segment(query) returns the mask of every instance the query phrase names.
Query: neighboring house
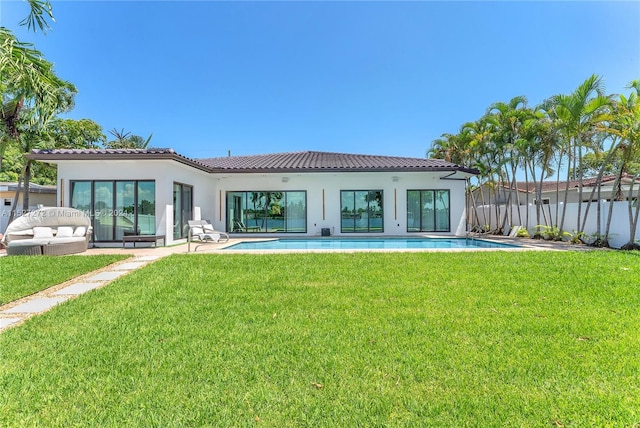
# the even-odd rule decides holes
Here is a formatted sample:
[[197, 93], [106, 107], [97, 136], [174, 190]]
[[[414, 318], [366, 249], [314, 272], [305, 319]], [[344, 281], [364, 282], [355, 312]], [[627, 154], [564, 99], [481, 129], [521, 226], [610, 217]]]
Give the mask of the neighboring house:
[[[541, 188], [541, 200], [544, 205], [565, 201], [565, 193], [567, 193], [567, 181], [543, 181]], [[527, 193], [529, 194], [528, 203], [533, 205], [536, 198], [535, 186], [533, 182], [525, 182], [517, 181], [516, 185], [519, 205], [527, 205]], [[598, 197], [597, 192], [597, 177], [583, 178], [582, 202], [596, 201]], [[600, 199], [610, 201], [615, 193], [614, 187], [616, 175], [602, 176], [600, 187]], [[495, 194], [485, 185], [474, 190], [475, 204], [479, 205], [495, 203]], [[567, 203], [577, 203], [579, 199], [579, 180], [571, 180], [568, 186]], [[624, 173], [620, 185], [622, 192], [622, 200], [627, 200], [628, 193], [634, 176]], [[505, 204], [509, 196], [509, 187], [505, 186], [499, 189], [498, 204]], [[636, 180], [634, 194], [637, 194], [640, 187], [640, 180]], [[511, 197], [514, 203], [516, 192], [511, 191]]]
[[[14, 199], [18, 187], [18, 183], [4, 182], [0, 182], [0, 233], [4, 232], [7, 226], [10, 217]], [[41, 185], [30, 183], [29, 201], [30, 205], [30, 210], [35, 209], [39, 206], [56, 206], [56, 186]], [[22, 207], [23, 195], [21, 186], [18, 199], [15, 210], [16, 210], [14, 217], [20, 217], [22, 214]]]
[[58, 165], [58, 199], [62, 205], [84, 210], [92, 215], [94, 230], [94, 242], [107, 244], [120, 241], [125, 234], [165, 235], [167, 244], [185, 239], [187, 221], [191, 219], [208, 219], [218, 229], [240, 235], [315, 236], [324, 235], [359, 236], [370, 235], [465, 234], [465, 180], [478, 171], [441, 160], [307, 151], [290, 153], [198, 159], [187, 158], [170, 149], [108, 149], [104, 150], [34, 150], [28, 158]]

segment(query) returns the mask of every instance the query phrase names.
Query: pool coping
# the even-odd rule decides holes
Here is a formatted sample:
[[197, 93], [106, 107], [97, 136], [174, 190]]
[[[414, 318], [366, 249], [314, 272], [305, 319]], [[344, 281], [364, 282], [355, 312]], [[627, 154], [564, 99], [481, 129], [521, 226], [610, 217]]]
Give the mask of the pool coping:
[[[243, 239], [236, 242], [230, 242], [218, 248], [217, 252], [224, 252], [225, 254], [246, 253], [254, 254], [263, 253], [279, 253], [277, 254], [296, 252], [308, 253], [313, 252], [425, 252], [431, 252], [435, 251], [446, 252], [469, 251], [485, 251], [492, 250], [503, 251], [522, 250], [523, 248], [537, 250], [537, 247], [528, 247], [524, 246], [520, 243], [502, 241], [483, 238], [468, 238], [456, 236], [387, 236], [371, 237], [359, 236], [355, 237], [345, 236], [333, 236], [329, 237], [283, 237], [248, 239]], [[494, 248], [472, 247], [464, 247], [448, 248], [444, 247], [434, 248], [302, 248], [280, 249], [232, 249], [232, 247], [246, 243], [253, 243], [290, 240], [295, 241], [320, 241], [324, 240], [329, 241], [351, 240], [355, 241], [360, 240], [377, 240], [375, 239], [392, 240], [421, 240], [425, 239], [434, 240], [473, 240], [500, 245], [502, 247]]]

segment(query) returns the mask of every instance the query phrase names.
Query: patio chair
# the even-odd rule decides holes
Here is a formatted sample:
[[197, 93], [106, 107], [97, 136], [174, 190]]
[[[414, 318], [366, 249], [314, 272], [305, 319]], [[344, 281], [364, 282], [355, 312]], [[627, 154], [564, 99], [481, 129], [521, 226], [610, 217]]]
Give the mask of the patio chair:
[[191, 242], [195, 240], [200, 243], [194, 249], [195, 252], [199, 246], [199, 245], [207, 243], [224, 243], [229, 241], [229, 235], [225, 232], [215, 230], [211, 223], [206, 220], [189, 220], [188, 223], [189, 228], [188, 235], [188, 252], [190, 252]]
[[261, 226], [247, 226], [240, 220], [234, 220], [234, 232], [256, 232], [261, 230]]

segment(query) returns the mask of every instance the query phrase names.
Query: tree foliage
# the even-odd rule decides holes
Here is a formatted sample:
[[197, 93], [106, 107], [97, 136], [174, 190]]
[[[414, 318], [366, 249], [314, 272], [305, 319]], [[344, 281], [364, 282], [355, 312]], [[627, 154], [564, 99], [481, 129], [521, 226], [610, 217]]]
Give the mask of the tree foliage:
[[115, 128], [108, 131], [114, 138], [114, 139], [107, 142], [104, 147], [108, 149], [144, 149], [149, 148], [149, 144], [153, 135], [151, 134], [145, 139], [139, 135], [135, 135], [130, 132], [123, 130], [125, 129], [118, 130]]
[[[517, 194], [519, 185], [515, 177], [524, 175], [526, 189], [535, 188], [536, 223], [563, 229], [566, 199], [562, 211], [550, 216], [541, 210], [542, 182], [555, 176], [559, 195], [561, 178], [559, 172], [565, 171], [565, 198], [570, 180], [577, 180], [580, 201], [583, 193], [582, 179], [593, 177], [600, 181], [604, 175], [615, 175], [617, 187], [624, 175], [640, 175], [640, 79], [630, 83], [631, 95], [606, 95], [602, 78], [593, 74], [569, 94], [553, 95], [534, 108], [528, 107], [524, 96], [515, 97], [508, 102], [493, 103], [479, 120], [463, 124], [457, 134], [443, 134], [441, 138], [434, 140], [427, 155], [476, 168], [480, 173], [471, 184], [489, 190], [492, 201], [475, 201], [476, 196], [485, 197], [485, 192], [470, 193], [471, 214], [476, 206], [493, 206], [495, 211], [484, 212], [482, 218], [500, 226], [493, 232], [502, 233], [507, 223], [529, 225], [530, 219], [521, 217]], [[590, 204], [584, 208], [579, 204], [577, 224], [584, 227]], [[491, 221], [493, 215], [498, 216], [500, 204], [507, 206], [500, 221]], [[639, 217], [630, 215], [630, 225], [637, 224]], [[638, 194], [628, 194], [627, 199], [631, 202]], [[602, 214], [598, 203], [598, 217]], [[472, 225], [476, 218], [470, 218]]]

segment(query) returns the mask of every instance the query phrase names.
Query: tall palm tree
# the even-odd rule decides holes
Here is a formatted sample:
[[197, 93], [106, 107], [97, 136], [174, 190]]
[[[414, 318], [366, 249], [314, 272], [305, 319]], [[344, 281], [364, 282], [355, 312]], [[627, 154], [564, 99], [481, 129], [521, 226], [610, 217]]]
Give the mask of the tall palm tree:
[[499, 102], [492, 104], [488, 109], [486, 115], [494, 126], [493, 139], [496, 143], [498, 151], [505, 166], [503, 187], [508, 189], [504, 214], [500, 229], [505, 229], [508, 218], [513, 225], [514, 221], [512, 210], [515, 202], [518, 216], [518, 223], [522, 225], [522, 221], [517, 184], [517, 171], [522, 167], [523, 153], [527, 143], [524, 137], [524, 123], [533, 116], [532, 110], [527, 107], [527, 99], [523, 96], [518, 96], [511, 99], [509, 103]]
[[[614, 187], [617, 191], [615, 199], [622, 199], [621, 180], [624, 174], [629, 173], [629, 165], [640, 158], [640, 80], [634, 80], [627, 86], [634, 91], [627, 97], [620, 95], [619, 100], [616, 104], [616, 111], [608, 131], [621, 139], [618, 148], [622, 153], [620, 165], [618, 169]], [[633, 179], [628, 196], [628, 213], [630, 234], [629, 240], [622, 248], [628, 249], [639, 248], [634, 241], [640, 213], [639, 195], [634, 195], [634, 187], [637, 176]], [[613, 204], [609, 206], [609, 216], [605, 233], [606, 238], [609, 232]], [[635, 211], [633, 205], [635, 199]]]
[[[527, 146], [524, 152], [523, 167], [528, 170], [532, 178], [535, 195], [534, 198], [534, 203], [536, 211], [536, 225], [541, 225], [552, 226], [551, 218], [547, 218], [546, 214], [543, 209], [542, 192], [542, 183], [556, 172], [551, 164], [555, 154], [557, 152], [560, 140], [557, 131], [552, 122], [543, 103], [535, 108], [532, 113], [532, 117], [525, 122], [524, 129]], [[527, 192], [527, 207], [529, 203]]]
[[[19, 42], [9, 30], [0, 27], [0, 90], [2, 94], [2, 103], [0, 107], [0, 169], [2, 165], [2, 158], [7, 146], [19, 138], [19, 124], [27, 120], [29, 126], [42, 126], [57, 113], [68, 110], [73, 106], [73, 97], [77, 91], [74, 85], [60, 78], [54, 73], [52, 64], [44, 59], [41, 53], [28, 44]], [[29, 109], [30, 114], [22, 115], [24, 109]]]
[[[595, 126], [610, 119], [611, 98], [604, 94], [604, 81], [595, 74], [586, 79], [575, 91], [568, 95], [558, 95], [553, 97], [554, 111], [557, 118], [559, 127], [565, 138], [566, 148], [565, 148], [570, 164], [567, 165], [567, 177], [562, 214], [559, 229], [563, 230], [566, 212], [569, 185], [572, 171], [574, 175], [578, 170], [585, 148], [589, 149]], [[577, 224], [581, 225], [583, 184], [582, 177], [573, 177], [578, 179], [578, 195], [579, 201], [577, 219]]]
[[[0, 68], [0, 88], [2, 92], [2, 103], [0, 107], [0, 170], [5, 151], [9, 145], [16, 145], [24, 153], [29, 151], [35, 140], [41, 138], [47, 123], [54, 115], [71, 109], [77, 91], [74, 85], [59, 78], [53, 71], [53, 65], [44, 59], [39, 52], [33, 49], [13, 49], [20, 43], [11, 35], [4, 39], [3, 54], [8, 54], [9, 60], [3, 56], [4, 61]], [[24, 209], [28, 210], [29, 196], [30, 161], [27, 160], [21, 178], [24, 182], [23, 189], [24, 194], [23, 201]], [[0, 28], [0, 32], [5, 30]]]
[[[2, 160], [6, 149], [11, 140], [18, 138], [17, 125], [22, 108], [32, 102], [32, 107], [38, 109], [41, 117], [46, 118], [51, 116], [57, 108], [56, 94], [62, 82], [52, 73], [52, 65], [45, 60], [40, 52], [34, 49], [32, 44], [20, 42], [15, 37], [12, 32], [3, 26], [0, 26], [0, 90], [2, 97], [0, 108], [0, 170], [2, 166]], [[38, 29], [44, 32], [50, 28], [48, 20], [54, 20], [50, 0], [27, 0], [30, 7], [29, 15], [19, 23], [34, 31]]]

